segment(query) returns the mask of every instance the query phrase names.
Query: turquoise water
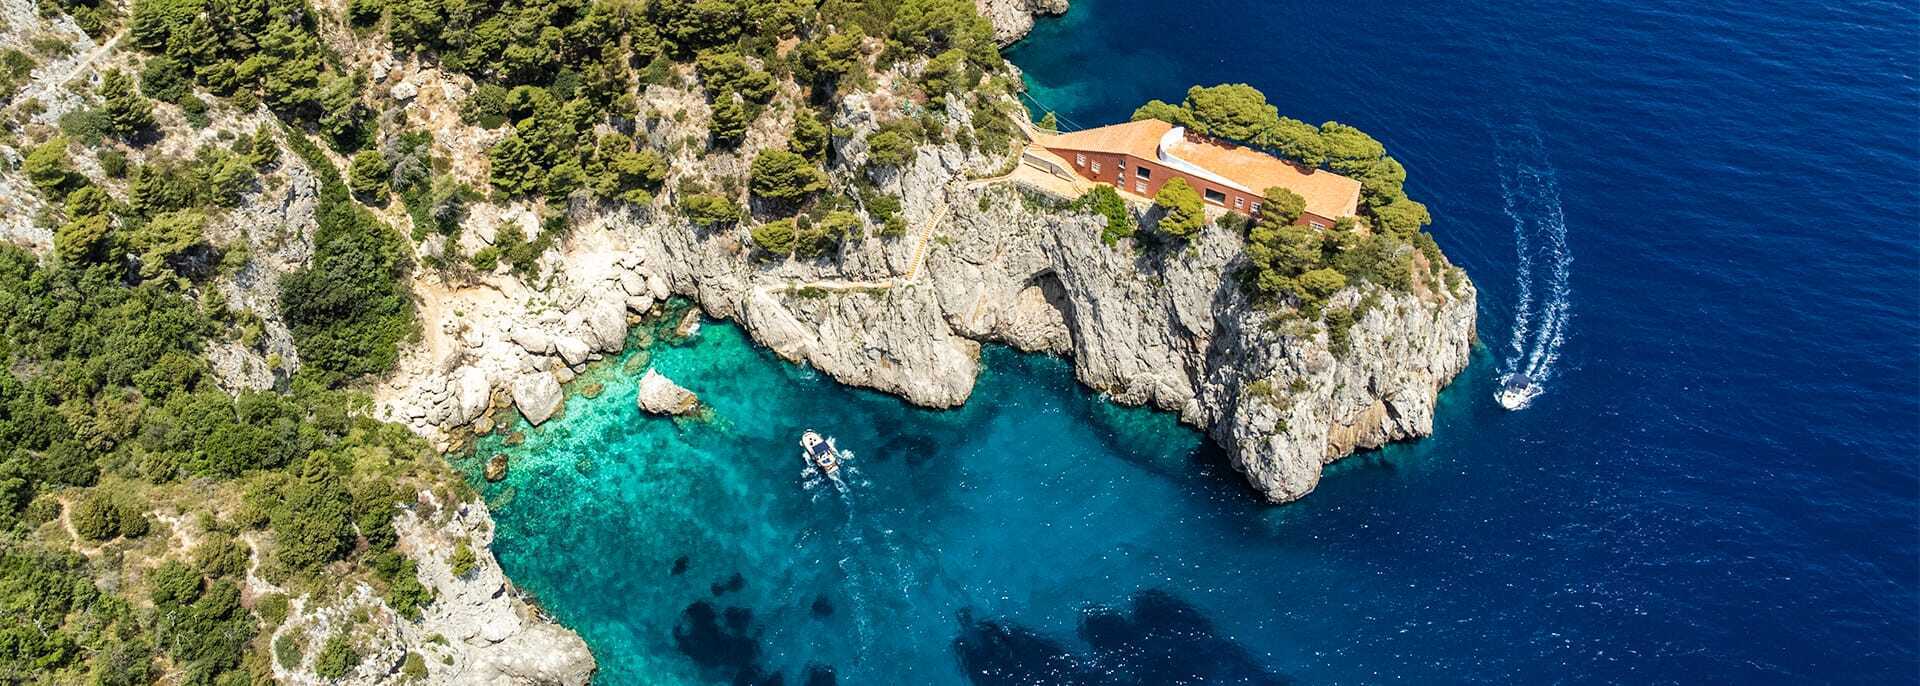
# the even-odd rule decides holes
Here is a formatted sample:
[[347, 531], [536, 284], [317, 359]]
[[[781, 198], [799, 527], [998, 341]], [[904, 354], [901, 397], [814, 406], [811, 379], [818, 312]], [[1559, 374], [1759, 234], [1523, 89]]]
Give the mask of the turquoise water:
[[[970, 633], [979, 665], [1003, 660], [1002, 649], [1027, 650], [994, 620], [1021, 616], [1036, 631], [1073, 632], [1095, 598], [1128, 618], [1136, 601], [1148, 609], [1147, 629], [1162, 631], [1161, 616], [1239, 616], [1254, 625], [1226, 580], [1254, 575], [1312, 537], [1287, 532], [1285, 511], [1262, 509], [1201, 438], [1166, 414], [1115, 406], [1078, 388], [1066, 361], [990, 349], [976, 395], [964, 409], [943, 412], [914, 409], [888, 396], [846, 388], [755, 347], [731, 324], [709, 322], [690, 343], [654, 345], [650, 365], [702, 396], [711, 412], [694, 420], [642, 416], [634, 402], [637, 377], [623, 360], [608, 362], [573, 387], [603, 383], [601, 396], [569, 398], [564, 417], [536, 429], [519, 426], [526, 443], [504, 449], [504, 432], [481, 442], [480, 458], [504, 450], [512, 456], [509, 478], [486, 489], [500, 527], [496, 551], [513, 577], [555, 615], [587, 637], [601, 663], [600, 683], [730, 682], [743, 672], [805, 681], [810, 666], [845, 683], [947, 683], [962, 680], [954, 641]], [[836, 484], [805, 473], [796, 438], [807, 427], [829, 433], [854, 454]], [[1218, 644], [1223, 660], [1214, 673], [1262, 677], [1265, 662], [1204, 621], [1180, 631]], [[1149, 592], [1170, 586], [1199, 592], [1172, 597]], [[1134, 637], [1128, 650], [1155, 651], [1154, 642]], [[1248, 548], [1250, 532], [1273, 547]]]

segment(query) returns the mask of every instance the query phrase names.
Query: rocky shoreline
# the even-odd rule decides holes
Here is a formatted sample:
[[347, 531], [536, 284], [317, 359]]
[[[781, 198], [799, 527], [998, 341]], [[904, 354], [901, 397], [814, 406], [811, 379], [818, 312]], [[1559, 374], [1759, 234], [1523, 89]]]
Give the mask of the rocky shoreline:
[[[1007, 160], [950, 144], [924, 147], [907, 167], [873, 180], [901, 198], [913, 233], [900, 239], [871, 238], [846, 245], [837, 260], [755, 263], [737, 230], [708, 231], [646, 210], [570, 207], [574, 227], [562, 252], [548, 255], [538, 289], [508, 275], [490, 274], [479, 288], [435, 289], [424, 342], [376, 394], [383, 417], [408, 424], [447, 451], [461, 449], [474, 421], [495, 424], [510, 399], [531, 422], [551, 416], [556, 389], [601, 356], [622, 350], [629, 321], [672, 294], [693, 298], [709, 316], [738, 321], [755, 340], [787, 359], [812, 365], [843, 383], [880, 390], [930, 408], [965, 403], [978, 374], [980, 345], [997, 343], [1070, 356], [1080, 381], [1126, 404], [1147, 404], [1176, 413], [1223, 445], [1255, 488], [1274, 503], [1299, 499], [1315, 488], [1323, 466], [1352, 452], [1431, 433], [1437, 392], [1465, 367], [1474, 333], [1475, 290], [1463, 277], [1454, 293], [1420, 267], [1413, 293], [1394, 293], [1368, 285], [1334, 296], [1333, 307], [1374, 301], [1348, 332], [1346, 350], [1337, 354], [1327, 332], [1316, 325], [1279, 323], [1246, 300], [1232, 274], [1244, 260], [1238, 235], [1208, 229], [1177, 254], [1154, 254], [1102, 243], [1096, 218], [1062, 210], [1062, 201], [1013, 183], [952, 182], [994, 174]], [[834, 116], [841, 130], [872, 130], [875, 110], [869, 99], [854, 95]], [[861, 173], [862, 137], [836, 138], [837, 174]], [[928, 231], [926, 265], [915, 280], [904, 279], [921, 231]], [[963, 125], [967, 112], [954, 111], [949, 125]]]

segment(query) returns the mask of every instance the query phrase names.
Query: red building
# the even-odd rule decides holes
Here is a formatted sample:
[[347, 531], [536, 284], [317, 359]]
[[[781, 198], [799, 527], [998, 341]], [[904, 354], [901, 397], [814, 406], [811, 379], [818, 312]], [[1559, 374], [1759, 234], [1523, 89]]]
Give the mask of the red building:
[[1110, 184], [1122, 191], [1152, 199], [1169, 179], [1182, 178], [1201, 194], [1206, 203], [1246, 215], [1258, 215], [1266, 188], [1277, 187], [1289, 189], [1306, 199], [1306, 209], [1298, 222], [1322, 228], [1330, 227], [1336, 219], [1356, 214], [1361, 187], [1359, 181], [1327, 171], [1308, 169], [1258, 151], [1196, 135], [1167, 122], [1149, 119], [1044, 137], [1035, 142], [1072, 167], [1075, 172], [1087, 179]]

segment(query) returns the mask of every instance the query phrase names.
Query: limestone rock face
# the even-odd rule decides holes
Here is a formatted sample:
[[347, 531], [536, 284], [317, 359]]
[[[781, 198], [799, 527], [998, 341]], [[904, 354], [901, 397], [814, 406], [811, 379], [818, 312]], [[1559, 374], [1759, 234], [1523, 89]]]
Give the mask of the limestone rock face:
[[[1274, 502], [1298, 499], [1315, 488], [1323, 465], [1355, 451], [1431, 433], [1437, 392], [1465, 366], [1474, 333], [1476, 290], [1456, 268], [1414, 255], [1416, 277], [1408, 293], [1360, 283], [1332, 297], [1328, 306], [1357, 312], [1338, 351], [1322, 322], [1289, 321], [1253, 306], [1232, 275], [1246, 264], [1242, 236], [1210, 225], [1181, 247], [1154, 249], [1100, 241], [1102, 218], [1067, 210], [1067, 202], [1010, 181], [969, 181], [1003, 174], [1010, 159], [955, 143], [972, 121], [967, 107], [944, 112], [948, 143], [923, 146], [901, 167], [868, 171], [864, 138], [899, 107], [882, 95], [851, 93], [831, 112], [835, 151], [828, 172], [849, 185], [866, 182], [901, 200], [905, 237], [868, 236], [818, 260], [755, 261], [744, 248], [748, 227], [701, 229], [670, 213], [580, 204], [569, 208], [572, 228], [565, 246], [542, 257], [546, 272], [536, 283], [498, 274], [483, 288], [460, 292], [460, 305], [483, 340], [467, 347], [470, 364], [488, 369], [497, 380], [572, 373], [595, 350], [605, 351], [615, 327], [587, 314], [638, 298], [688, 297], [700, 307], [680, 323], [698, 323], [700, 315], [737, 321], [751, 337], [787, 360], [812, 366], [841, 383], [884, 391], [925, 407], [952, 407], [968, 400], [980, 369], [980, 347], [988, 342], [1070, 356], [1078, 380], [1124, 404], [1153, 405], [1208, 433], [1263, 495]], [[447, 427], [429, 407], [449, 392], [420, 373], [402, 372], [391, 383], [406, 390], [381, 403], [384, 412], [431, 436]], [[741, 173], [759, 149], [785, 144], [780, 132], [754, 130], [736, 153], [676, 161], [718, 176]], [[523, 393], [516, 382], [513, 397], [530, 419], [557, 411], [559, 393]], [[655, 86], [645, 92], [648, 106], [667, 111], [698, 96]], [[663, 122], [652, 135], [668, 141], [696, 134], [700, 118]], [[876, 75], [876, 93], [908, 75], [897, 70]], [[1135, 207], [1144, 231], [1153, 231], [1154, 209]], [[674, 412], [692, 402], [682, 399], [659, 407]]]
[[977, 9], [992, 25], [994, 38], [999, 45], [1006, 46], [1026, 36], [1031, 30], [1037, 15], [1060, 15], [1067, 11], [1070, 0], [976, 0]]
[[553, 416], [560, 408], [564, 399], [563, 391], [559, 383], [552, 375], [542, 372], [530, 372], [520, 376], [512, 385], [512, 397], [517, 408], [530, 423], [537, 426]]
[[697, 408], [699, 403], [697, 396], [653, 369], [648, 369], [638, 385], [637, 405], [646, 412], [661, 415], [683, 415], [691, 412]]

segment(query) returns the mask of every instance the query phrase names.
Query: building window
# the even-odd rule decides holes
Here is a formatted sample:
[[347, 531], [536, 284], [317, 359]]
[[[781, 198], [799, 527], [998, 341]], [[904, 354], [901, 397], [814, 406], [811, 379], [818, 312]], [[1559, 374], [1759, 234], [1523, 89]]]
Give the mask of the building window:
[[1091, 171], [1098, 174], [1101, 170], [1101, 163], [1098, 161], [1094, 161], [1091, 166]]
[[1245, 199], [1241, 197], [1236, 197], [1234, 201], [1235, 209], [1244, 209], [1245, 203]]
[[1315, 220], [1310, 222], [1310, 224], [1313, 229], [1319, 230], [1323, 230], [1327, 228], [1326, 225], [1319, 221]]
[[1136, 177], [1140, 179], [1144, 179], [1151, 180], [1151, 171], [1147, 168], [1143, 166], [1137, 166], [1136, 171]]
[[1144, 195], [1147, 191], [1147, 185], [1146, 181], [1137, 181], [1135, 187], [1136, 192]]
[[1086, 167], [1087, 163], [1086, 156], [1083, 154], [1075, 154], [1076, 165], [1082, 167]]
[[1260, 213], [1261, 204], [1258, 200], [1251, 205], [1251, 211], [1256, 214]]
[[1227, 197], [1222, 192], [1208, 188], [1204, 192], [1205, 201], [1224, 206]]

